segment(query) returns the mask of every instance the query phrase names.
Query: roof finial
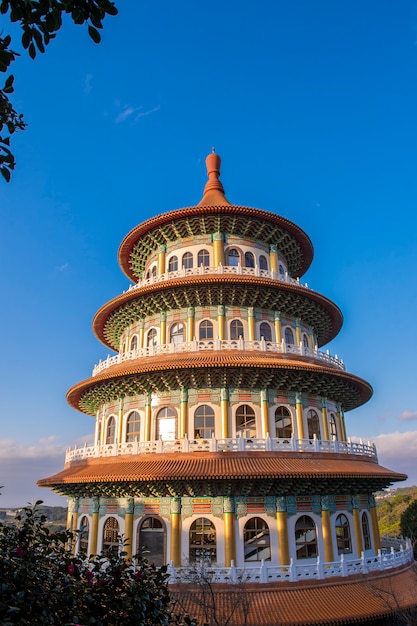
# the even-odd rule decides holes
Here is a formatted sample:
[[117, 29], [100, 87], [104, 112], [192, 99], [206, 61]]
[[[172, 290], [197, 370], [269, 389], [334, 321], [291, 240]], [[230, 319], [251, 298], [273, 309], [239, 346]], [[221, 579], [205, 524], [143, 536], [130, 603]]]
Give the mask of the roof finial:
[[215, 147], [212, 147], [212, 154], [216, 153], [215, 152]]
[[231, 204], [225, 199], [223, 186], [219, 179], [220, 175], [220, 170], [221, 160], [218, 154], [215, 153], [215, 149], [213, 146], [211, 154], [207, 155], [206, 162], [208, 180], [205, 186], [203, 200], [198, 204], [202, 206], [219, 206], [227, 204]]

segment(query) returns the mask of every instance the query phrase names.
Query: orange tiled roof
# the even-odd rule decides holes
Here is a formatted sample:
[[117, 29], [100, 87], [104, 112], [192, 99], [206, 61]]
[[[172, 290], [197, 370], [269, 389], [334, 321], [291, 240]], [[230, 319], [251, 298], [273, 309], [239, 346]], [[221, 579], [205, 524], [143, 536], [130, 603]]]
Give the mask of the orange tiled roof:
[[[359, 624], [391, 617], [394, 624], [394, 615], [398, 613], [405, 617], [410, 609], [415, 609], [417, 604], [417, 576], [414, 568], [381, 574], [306, 583], [282, 583], [263, 585], [241, 585], [234, 588], [229, 585], [212, 585], [217, 614], [225, 619], [231, 614], [234, 608], [233, 617], [229, 623], [235, 626], [295, 626]], [[204, 586], [193, 588], [188, 585], [173, 585], [170, 590], [178, 599], [177, 612], [195, 617], [203, 624], [206, 618], [203, 607], [211, 605], [210, 599], [204, 596]]]

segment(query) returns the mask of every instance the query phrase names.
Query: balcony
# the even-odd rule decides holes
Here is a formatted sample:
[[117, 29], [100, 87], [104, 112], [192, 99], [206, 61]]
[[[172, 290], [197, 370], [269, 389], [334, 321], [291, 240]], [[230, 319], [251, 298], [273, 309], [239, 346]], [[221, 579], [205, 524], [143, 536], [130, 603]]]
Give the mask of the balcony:
[[245, 340], [241, 339], [235, 340], [196, 340], [189, 342], [176, 343], [172, 342], [167, 344], [151, 346], [130, 351], [110, 357], [96, 364], [93, 369], [92, 376], [95, 376], [104, 370], [114, 365], [131, 360], [161, 355], [189, 352], [230, 350], [245, 351], [252, 352], [250, 351], [281, 354], [288, 354], [312, 358], [326, 364], [345, 371], [345, 366], [343, 360], [339, 359], [337, 355], [333, 356], [330, 353], [304, 347], [303, 342], [298, 345], [294, 344], [286, 344], [283, 339], [280, 343], [263, 340]]
[[190, 439], [186, 436], [182, 439], [147, 441], [140, 441], [99, 445], [86, 445], [80, 448], [67, 449], [65, 463], [91, 458], [110, 457], [129, 455], [204, 452], [242, 452], [264, 451], [287, 452], [312, 452], [345, 454], [363, 456], [377, 461], [377, 453], [375, 445], [371, 443], [331, 440], [284, 438], [246, 438], [242, 437], [228, 438]]

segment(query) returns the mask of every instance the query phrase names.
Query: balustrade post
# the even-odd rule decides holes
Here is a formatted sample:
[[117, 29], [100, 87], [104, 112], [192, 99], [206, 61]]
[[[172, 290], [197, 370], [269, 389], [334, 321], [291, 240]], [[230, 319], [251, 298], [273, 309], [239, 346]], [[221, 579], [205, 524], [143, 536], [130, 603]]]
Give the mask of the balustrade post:
[[236, 583], [237, 581], [237, 574], [234, 560], [231, 560], [231, 564], [229, 570], [230, 575], [230, 579], [232, 583]]
[[217, 452], [218, 450], [218, 442], [216, 438], [215, 437], [214, 432], [210, 440], [210, 452]]
[[361, 573], [366, 575], [367, 571], [365, 556], [364, 552], [362, 550], [361, 557]]
[[324, 577], [324, 575], [323, 564], [321, 563], [320, 556], [317, 556], [317, 578], [319, 579], [323, 579]]
[[157, 440], [156, 451], [158, 453], [162, 453], [163, 451], [163, 442], [161, 436], [160, 439]]
[[243, 437], [239, 437], [237, 438], [238, 446], [238, 450], [240, 451], [244, 451], [245, 449], [245, 440]]
[[182, 452], [189, 452], [189, 440], [187, 435], [185, 432], [182, 442]]
[[341, 562], [342, 576], [347, 576], [347, 569], [345, 560], [344, 555], [342, 552], [340, 560]]
[[316, 434], [313, 435], [314, 450], [315, 452], [319, 452], [319, 441]]
[[266, 433], [265, 442], [265, 450], [267, 451], [271, 451], [272, 449], [272, 441], [270, 437], [269, 433]]
[[260, 571], [260, 582], [262, 583], [266, 583], [267, 581], [267, 571], [265, 565], [264, 559], [261, 560]]
[[290, 563], [289, 569], [290, 579], [291, 582], [295, 582], [296, 580], [296, 572], [294, 564], [293, 558], [291, 558]]

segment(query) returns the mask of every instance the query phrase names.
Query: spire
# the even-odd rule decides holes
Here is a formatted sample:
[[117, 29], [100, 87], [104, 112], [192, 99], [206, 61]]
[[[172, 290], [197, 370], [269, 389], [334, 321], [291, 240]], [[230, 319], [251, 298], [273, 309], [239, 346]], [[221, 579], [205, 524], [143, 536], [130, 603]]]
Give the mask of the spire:
[[214, 146], [211, 153], [206, 157], [206, 163], [208, 179], [204, 189], [204, 194], [202, 199], [197, 206], [213, 206], [230, 205], [230, 202], [225, 198], [223, 186], [219, 179], [220, 175], [221, 158], [215, 152]]

